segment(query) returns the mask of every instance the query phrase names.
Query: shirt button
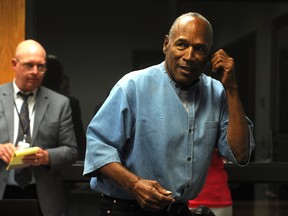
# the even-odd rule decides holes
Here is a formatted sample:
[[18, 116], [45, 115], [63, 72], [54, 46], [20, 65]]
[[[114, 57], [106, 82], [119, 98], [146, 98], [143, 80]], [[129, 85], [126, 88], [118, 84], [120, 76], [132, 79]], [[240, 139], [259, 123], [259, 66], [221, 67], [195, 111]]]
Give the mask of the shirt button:
[[191, 161], [191, 157], [187, 157], [189, 158], [186, 160]]
[[192, 129], [189, 129], [189, 133], [193, 132], [192, 131]]

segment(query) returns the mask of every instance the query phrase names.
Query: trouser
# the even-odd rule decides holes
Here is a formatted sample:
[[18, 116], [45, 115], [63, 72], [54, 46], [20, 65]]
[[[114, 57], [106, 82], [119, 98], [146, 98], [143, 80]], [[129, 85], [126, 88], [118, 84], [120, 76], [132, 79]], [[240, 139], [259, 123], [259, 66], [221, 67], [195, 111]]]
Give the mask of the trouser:
[[35, 184], [30, 184], [32, 185], [29, 185], [23, 189], [17, 186], [7, 185], [6, 186], [5, 191], [3, 197], [3, 199], [11, 199], [9, 200], [16, 199], [28, 199], [37, 200], [38, 204], [39, 212], [39, 216], [43, 216], [43, 214], [40, 208], [40, 205], [39, 205], [37, 193], [36, 186]]
[[147, 211], [141, 208], [137, 201], [133, 200], [128, 200], [118, 199], [102, 195], [101, 204], [101, 216], [190, 216], [192, 215], [190, 211], [189, 210], [187, 203], [173, 203], [166, 208], [158, 212], [155, 212]]

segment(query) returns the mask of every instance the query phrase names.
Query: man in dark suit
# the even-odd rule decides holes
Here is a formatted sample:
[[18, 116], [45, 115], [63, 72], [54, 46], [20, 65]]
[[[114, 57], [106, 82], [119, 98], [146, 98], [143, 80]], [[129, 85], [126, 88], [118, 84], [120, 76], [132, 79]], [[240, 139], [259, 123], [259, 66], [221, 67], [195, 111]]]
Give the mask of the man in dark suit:
[[[42, 215], [47, 216], [56, 216], [65, 215], [65, 198], [63, 189], [62, 174], [63, 169], [73, 163], [77, 159], [78, 152], [71, 115], [71, 110], [68, 98], [46, 88], [41, 86], [46, 70], [46, 53], [43, 47], [37, 42], [33, 40], [26, 40], [17, 45], [15, 56], [12, 60], [12, 65], [15, 72], [15, 77], [13, 82], [1, 85], [0, 88], [0, 199], [27, 198], [38, 199]], [[24, 138], [20, 139], [21, 143], [26, 142], [31, 146], [38, 146], [40, 149], [37, 153], [26, 157], [23, 161], [27, 164], [32, 174], [32, 179], [26, 187], [20, 187], [15, 178], [16, 170], [6, 171], [6, 168], [20, 141], [16, 140], [19, 135], [18, 129], [22, 127], [24, 134], [32, 138], [29, 142]], [[19, 94], [20, 91], [23, 94], [33, 94], [27, 99], [29, 111], [30, 128], [24, 130], [19, 113], [24, 100]]]

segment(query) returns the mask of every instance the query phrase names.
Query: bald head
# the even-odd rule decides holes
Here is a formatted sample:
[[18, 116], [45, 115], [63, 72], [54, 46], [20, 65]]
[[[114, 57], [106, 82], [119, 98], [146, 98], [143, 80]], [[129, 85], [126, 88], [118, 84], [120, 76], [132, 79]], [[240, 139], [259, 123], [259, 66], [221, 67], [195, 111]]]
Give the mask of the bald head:
[[34, 40], [30, 39], [28, 40], [26, 40], [18, 44], [15, 54], [15, 58], [20, 60], [24, 56], [29, 55], [33, 55], [37, 54], [38, 55], [42, 55], [44, 58], [45, 60], [46, 56], [46, 52], [44, 48], [43, 48], [41, 44]]
[[24, 92], [29, 92], [34, 90], [38, 88], [41, 84], [44, 77], [44, 74], [46, 70], [45, 63], [46, 65], [46, 52], [44, 48], [43, 48], [41, 44], [34, 40], [26, 40], [18, 44], [15, 53], [15, 58], [12, 59], [12, 65], [15, 72], [15, 82], [19, 89]]
[[169, 37], [172, 37], [177, 30], [180, 24], [181, 25], [182, 23], [186, 23], [190, 21], [191, 20], [199, 19], [206, 24], [207, 32], [209, 32], [211, 41], [213, 41], [213, 30], [212, 26], [208, 20], [205, 17], [198, 13], [194, 12], [190, 12], [183, 14], [176, 19], [172, 25], [169, 32]]

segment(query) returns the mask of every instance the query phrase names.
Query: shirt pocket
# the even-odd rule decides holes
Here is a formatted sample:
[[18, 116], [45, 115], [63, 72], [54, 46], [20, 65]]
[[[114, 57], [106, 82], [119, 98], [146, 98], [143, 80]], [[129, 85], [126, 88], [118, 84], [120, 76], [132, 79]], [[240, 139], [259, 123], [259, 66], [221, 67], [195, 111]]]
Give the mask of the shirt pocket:
[[205, 124], [205, 141], [207, 152], [207, 158], [211, 158], [213, 153], [213, 151], [216, 145], [218, 137], [219, 121], [207, 121]]

